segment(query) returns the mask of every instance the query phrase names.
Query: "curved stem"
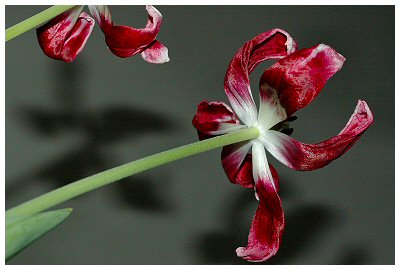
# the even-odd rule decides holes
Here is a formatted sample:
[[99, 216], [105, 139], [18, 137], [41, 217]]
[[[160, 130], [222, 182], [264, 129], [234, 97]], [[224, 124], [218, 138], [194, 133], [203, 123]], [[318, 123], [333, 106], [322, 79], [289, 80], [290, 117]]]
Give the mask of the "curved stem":
[[66, 11], [75, 6], [73, 5], [56, 5], [58, 6], [53, 6], [17, 24], [6, 29], [6, 42], [32, 29]]
[[224, 135], [197, 142], [182, 146], [156, 154], [107, 170], [80, 180], [59, 188], [26, 202], [7, 211], [6, 216], [37, 213], [63, 202], [100, 187], [127, 177], [180, 159], [211, 150], [227, 145], [243, 141], [254, 139], [259, 136], [259, 129], [255, 127], [244, 129]]

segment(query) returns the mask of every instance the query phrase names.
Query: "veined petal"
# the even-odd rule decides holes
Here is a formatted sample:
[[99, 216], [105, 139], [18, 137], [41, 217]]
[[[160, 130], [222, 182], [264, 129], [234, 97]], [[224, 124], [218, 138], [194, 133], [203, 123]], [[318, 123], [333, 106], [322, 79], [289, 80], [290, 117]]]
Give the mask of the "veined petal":
[[248, 153], [252, 145], [252, 141], [248, 142], [241, 142], [229, 145], [223, 147], [221, 155], [222, 165], [230, 181], [235, 184], [238, 184], [246, 188], [254, 188], [254, 181], [252, 173], [252, 155]]
[[[253, 174], [256, 180], [256, 192], [259, 199], [259, 205], [254, 216], [248, 239], [247, 247], [239, 247], [236, 251], [237, 255], [249, 261], [259, 262], [267, 260], [277, 253], [280, 245], [285, 224], [284, 215], [280, 198], [277, 193], [276, 185], [279, 181], [278, 175], [276, 173], [275, 169], [273, 169], [274, 174], [271, 173], [270, 168], [274, 168], [266, 162], [265, 151], [264, 154], [265, 158], [261, 156], [264, 147], [258, 142], [253, 146]], [[259, 155], [258, 160], [254, 159], [255, 155]]]
[[[113, 54], [123, 58], [132, 56], [143, 51], [153, 44], [160, 29], [162, 21], [162, 15], [157, 9], [150, 5], [147, 5], [146, 8], [149, 18], [145, 28], [139, 29], [127, 26], [121, 25], [116, 26], [111, 19], [111, 14], [106, 6], [96, 6], [92, 7], [93, 13], [98, 13], [94, 17], [99, 20], [99, 23], [105, 36], [106, 43]], [[146, 54], [149, 59], [155, 59], [150, 57], [150, 51]], [[162, 54], [164, 60], [166, 59], [164, 54]], [[163, 52], [165, 52], [164, 48]], [[159, 61], [161, 61], [158, 57]]]
[[48, 56], [54, 59], [69, 62], [74, 60], [82, 50], [90, 35], [94, 26], [94, 19], [92, 18], [84, 12], [82, 12], [83, 6], [79, 6], [67, 11], [54, 18], [36, 30], [39, 44], [44, 53]]
[[358, 140], [365, 131], [373, 122], [373, 116], [366, 102], [359, 100], [354, 112], [350, 119], [342, 131], [337, 136], [317, 144], [307, 144], [299, 142], [292, 138], [282, 133], [276, 131], [270, 130], [262, 134], [259, 139], [270, 153], [281, 162], [291, 168], [297, 170], [312, 170], [323, 167], [349, 150], [354, 143]]
[[143, 51], [141, 53], [142, 58], [146, 61], [150, 63], [161, 64], [167, 62], [169, 62], [168, 49], [161, 43], [156, 40], [150, 46]]
[[288, 116], [309, 104], [320, 92], [330, 77], [340, 70], [345, 60], [345, 58], [330, 47], [323, 44], [311, 48], [299, 50], [280, 60], [264, 72], [260, 80], [260, 86], [268, 87], [276, 90], [279, 96], [280, 102], [285, 108]]
[[223, 134], [234, 131], [240, 129], [244, 127], [237, 118], [233, 111], [229, 107], [229, 106], [222, 102], [211, 102], [203, 101], [198, 105], [198, 109], [192, 121], [193, 126], [198, 130], [199, 136], [200, 139], [204, 139], [209, 137]]
[[250, 88], [249, 75], [260, 62], [270, 59], [278, 59], [284, 57], [293, 52], [296, 48], [296, 42], [291, 38], [289, 34], [282, 30], [278, 29], [274, 29], [263, 33], [255, 37], [251, 40], [245, 43], [243, 47], [239, 49], [230, 63], [225, 77], [224, 88], [230, 102], [235, 112], [245, 125], [251, 126], [255, 124], [257, 120], [257, 111]]

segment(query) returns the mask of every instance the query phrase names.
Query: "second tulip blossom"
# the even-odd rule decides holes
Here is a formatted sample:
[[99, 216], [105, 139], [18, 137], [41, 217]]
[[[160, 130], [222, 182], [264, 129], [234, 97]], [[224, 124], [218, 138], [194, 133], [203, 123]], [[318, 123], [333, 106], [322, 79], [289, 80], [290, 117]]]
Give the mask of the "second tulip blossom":
[[[158, 34], [162, 23], [162, 15], [157, 9], [150, 5], [146, 6], [149, 17], [145, 28], [139, 29], [127, 26], [119, 25], [114, 25], [109, 8], [106, 6], [89, 6], [90, 12], [98, 22], [105, 36], [106, 43], [112, 53], [119, 57], [129, 57], [140, 53], [143, 59], [151, 63], [164, 63], [169, 61], [168, 50], [163, 44], [156, 40]], [[84, 6], [76, 6], [51, 20], [37, 29], [37, 35], [40, 46], [45, 54], [50, 57], [61, 61], [70, 62], [74, 60], [82, 50], [86, 43], [91, 33], [95, 23], [93, 18], [82, 11]]]

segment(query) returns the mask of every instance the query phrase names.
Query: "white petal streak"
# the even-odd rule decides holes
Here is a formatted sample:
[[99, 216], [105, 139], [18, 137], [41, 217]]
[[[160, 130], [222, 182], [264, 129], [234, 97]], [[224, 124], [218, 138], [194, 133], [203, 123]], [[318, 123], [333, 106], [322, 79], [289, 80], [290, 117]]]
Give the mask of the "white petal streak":
[[212, 131], [207, 131], [206, 134], [209, 135], [214, 135], [212, 136], [220, 135], [232, 132], [247, 127], [244, 125], [234, 124], [226, 123], [222, 123], [220, 124], [219, 125], [218, 130]]
[[290, 167], [291, 168], [296, 167], [292, 163], [291, 157], [296, 156], [296, 152], [298, 147], [294, 144], [294, 140], [290, 137], [280, 132], [272, 130], [267, 130], [269, 131], [264, 132], [260, 135], [259, 139], [266, 149], [269, 152], [278, 160], [282, 163]]
[[264, 83], [260, 85], [260, 107], [258, 119], [258, 125], [266, 130], [268, 130], [275, 125], [288, 117], [284, 108], [281, 104], [276, 90], [267, 84]]
[[241, 121], [249, 127], [253, 126], [257, 120], [257, 109], [252, 96], [251, 89], [248, 82], [243, 82], [239, 80], [231, 74], [229, 74], [226, 79], [226, 84], [229, 88], [225, 90], [228, 98], [234, 111]]
[[[267, 159], [266, 153], [263, 144], [257, 140], [255, 140], [252, 147], [252, 155], [253, 177], [256, 185], [258, 181], [267, 181], [274, 187], [275, 191], [276, 189]], [[256, 196], [257, 198], [257, 193]]]
[[154, 44], [149, 47], [142, 52], [141, 55], [144, 60], [150, 63], [159, 64], [165, 63], [170, 61], [168, 54], [168, 49], [161, 43], [155, 40]]
[[229, 171], [233, 171], [237, 173], [239, 169], [250, 149], [253, 143], [254, 142], [251, 141], [247, 142], [241, 142], [227, 146], [225, 149], [227, 154], [224, 157], [224, 152], [223, 154], [222, 161], [224, 168], [229, 169]]

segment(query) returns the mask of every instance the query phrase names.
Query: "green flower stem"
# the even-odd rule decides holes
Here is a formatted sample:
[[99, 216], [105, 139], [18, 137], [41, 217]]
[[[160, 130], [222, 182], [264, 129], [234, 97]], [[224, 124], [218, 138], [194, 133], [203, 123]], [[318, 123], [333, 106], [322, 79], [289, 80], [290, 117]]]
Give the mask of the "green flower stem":
[[17, 215], [34, 214], [42, 211], [92, 190], [135, 174], [166, 164], [180, 159], [211, 150], [227, 145], [243, 141], [254, 139], [259, 136], [259, 129], [255, 127], [244, 129], [224, 135], [197, 142], [182, 146], [156, 154], [107, 170], [72, 183], [59, 188], [26, 202], [7, 211], [5, 216]]
[[62, 13], [74, 7], [74, 5], [56, 5], [58, 6], [53, 6], [27, 19], [17, 24], [6, 29], [6, 42], [32, 29], [44, 23]]

